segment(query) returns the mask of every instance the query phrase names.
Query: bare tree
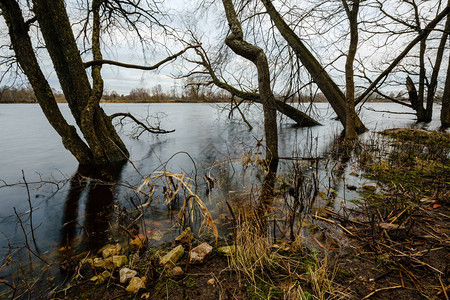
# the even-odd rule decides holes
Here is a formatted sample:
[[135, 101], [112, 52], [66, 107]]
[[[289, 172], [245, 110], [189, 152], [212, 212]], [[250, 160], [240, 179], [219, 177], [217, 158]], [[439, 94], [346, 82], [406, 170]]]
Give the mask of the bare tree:
[[225, 41], [226, 45], [232, 49], [237, 54], [249, 60], [255, 64], [258, 72], [258, 83], [260, 98], [263, 106], [264, 114], [264, 125], [266, 141], [266, 160], [269, 162], [275, 162], [275, 171], [276, 169], [276, 162], [278, 159], [278, 151], [276, 110], [275, 99], [270, 84], [270, 73], [266, 56], [264, 52], [260, 47], [250, 44], [244, 40], [241, 25], [237, 16], [232, 0], [222, 0], [223, 5], [231, 32], [227, 37]]
[[[61, 137], [63, 144], [75, 157], [81, 164], [101, 164], [114, 163], [126, 160], [129, 155], [128, 151], [112, 125], [112, 118], [106, 115], [99, 103], [103, 93], [103, 80], [101, 74], [101, 68], [103, 64], [114, 64], [122, 67], [152, 70], [184, 53], [190, 46], [174, 55], [170, 56], [153, 66], [137, 66], [103, 59], [101, 49], [102, 18], [109, 22], [106, 27], [116, 22], [119, 17], [123, 18], [129, 29], [136, 30], [138, 22], [152, 22], [160, 25], [155, 17], [146, 12], [141, 1], [127, 0], [123, 1], [113, 0], [94, 0], [88, 3], [86, 23], [83, 28], [86, 36], [89, 22], [92, 24], [91, 29], [90, 42], [93, 61], [83, 63], [67, 13], [64, 1], [60, 0], [51, 1], [47, 0], [37, 1], [32, 1], [34, 17], [27, 21], [24, 20], [21, 7], [16, 0], [0, 0], [2, 15], [7, 23], [12, 46], [17, 60], [32, 86], [38, 101], [47, 119]], [[43, 38], [71, 112], [86, 142], [81, 139], [74, 126], [69, 125], [60, 112], [51, 89], [37, 61], [29, 33], [29, 26], [37, 20]], [[91, 70], [92, 87], [86, 70], [89, 66]], [[148, 2], [149, 6], [155, 2]]]
[[[448, 0], [446, 7], [430, 21], [428, 16], [423, 12], [427, 8], [420, 5], [431, 5], [426, 2], [412, 0], [408, 1], [397, 2], [398, 7], [391, 8], [392, 3], [383, 1], [377, 1], [378, 8], [385, 21], [376, 25], [385, 30], [384, 35], [393, 39], [411, 36], [415, 33], [416, 37], [408, 45], [399, 57], [405, 61], [401, 64], [398, 58], [395, 59], [398, 65], [398, 72], [407, 74], [406, 85], [409, 96], [410, 104], [391, 97], [384, 97], [398, 103], [410, 107], [416, 111], [417, 121], [423, 121], [427, 122], [431, 121], [433, 104], [438, 86], [439, 76], [444, 55], [444, 51], [450, 28], [449, 5]], [[447, 15], [445, 25], [440, 29], [436, 30], [435, 27]], [[438, 8], [441, 7], [443, 1], [437, 1], [433, 4]], [[413, 47], [418, 43], [418, 53], [413, 52]], [[417, 90], [413, 78], [417, 78], [418, 86]], [[432, 71], [429, 77], [427, 74], [427, 69]], [[437, 47], [433, 40], [439, 40]], [[377, 93], [384, 95], [377, 89], [375, 89]], [[395, 71], [388, 68], [390, 73]], [[426, 25], [422, 23], [429, 21]], [[409, 51], [411, 54], [407, 57]], [[396, 81], [394, 84], [400, 84]], [[430, 62], [434, 59], [434, 63]]]
[[[345, 128], [347, 125], [347, 119], [346, 98], [342, 92], [311, 52], [305, 45], [300, 38], [289, 26], [274, 6], [270, 0], [261, 0], [265, 7], [272, 21], [278, 29], [281, 34], [293, 50], [299, 59], [311, 75], [313, 80], [317, 85], [330, 103]], [[363, 133], [366, 129], [354, 110], [352, 114], [351, 112], [350, 118], [354, 119], [355, 129], [357, 133]]]

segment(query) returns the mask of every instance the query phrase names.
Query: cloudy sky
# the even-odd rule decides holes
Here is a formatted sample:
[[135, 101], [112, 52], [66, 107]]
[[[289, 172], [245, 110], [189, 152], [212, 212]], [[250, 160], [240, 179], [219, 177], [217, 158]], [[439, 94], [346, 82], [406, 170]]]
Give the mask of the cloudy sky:
[[[225, 33], [222, 29], [225, 23], [220, 1], [212, 1], [207, 10], [201, 14], [198, 9], [198, 1], [169, 0], [164, 2], [163, 11], [168, 13], [166, 18], [161, 18], [165, 24], [169, 24], [180, 36], [189, 28], [194, 29], [201, 36], [205, 47], [213, 47], [222, 44], [225, 38]], [[142, 32], [146, 37], [151, 35], [154, 42], [143, 47], [137, 40], [136, 36], [129, 32], [114, 33], [112, 39], [104, 38], [103, 50], [103, 58], [132, 64], [147, 65], [153, 65], [167, 56], [182, 49], [181, 43], [168, 39], [157, 29], [150, 30], [141, 27]], [[347, 31], [348, 25], [345, 19], [340, 19], [337, 15], [321, 22], [313, 22], [306, 18], [303, 25], [298, 23], [304, 41], [320, 56], [322, 64], [333, 62], [333, 66], [328, 66], [327, 70], [338, 83], [342, 84], [344, 80], [342, 72], [345, 61], [344, 54], [348, 45], [344, 34], [339, 42], [331, 42]], [[176, 87], [179, 92], [184, 81], [174, 79], [173, 77], [187, 71], [181, 67], [187, 63], [179, 58], [175, 62], [167, 63], [157, 71], [144, 71], [128, 69], [105, 65], [102, 70], [106, 91], [110, 92], [115, 91], [121, 94], [127, 94], [133, 88], [151, 88], [159, 84], [163, 87], [164, 92]], [[380, 64], [384, 60], [389, 60], [400, 52], [408, 39], [398, 39], [394, 42], [381, 38], [373, 37], [367, 42], [360, 42], [357, 57], [366, 60], [367, 66]], [[59, 85], [51, 62], [44, 48], [37, 51], [41, 66], [52, 87], [59, 89]], [[234, 67], [254, 68], [250, 63], [232, 54], [229, 58], [231, 63], [227, 66], [229, 73], [233, 75]], [[84, 13], [77, 8], [77, 0], [67, 0], [69, 14], [74, 24]], [[2, 45], [8, 45], [9, 41], [6, 26], [0, 16], [0, 41]], [[421, 9], [425, 11], [424, 15], [432, 16], [438, 8], [432, 6], [435, 1], [425, 1]], [[370, 21], [374, 16], [370, 7], [361, 9], [360, 17]], [[295, 16], [295, 11], [299, 8], [293, 5], [289, 11], [286, 6], [279, 6], [281, 12], [286, 13], [285, 17]], [[328, 31], [322, 36], [318, 35], [313, 39], [308, 39], [308, 33], [319, 32], [328, 26], [333, 26], [333, 30]], [[6, 76], [0, 85], [11, 84], [13, 78]], [[266, 17], [265, 22], [256, 25], [265, 28], [270, 25]], [[39, 36], [38, 29], [32, 28], [33, 37]], [[90, 60], [90, 52], [83, 56], [84, 61]], [[302, 6], [313, 5], [313, 1], [302, 3]], [[365, 39], [367, 33], [360, 33], [360, 40]], [[402, 17], [402, 10], [392, 11]], [[2, 47], [3, 54], [12, 52]], [[5, 66], [0, 64], [0, 72], [4, 72]], [[35, 37], [34, 44], [41, 45]], [[255, 83], [256, 77], [250, 80], [251, 84]], [[243, 28], [250, 24], [243, 21]], [[164, 43], [166, 47], [157, 46]], [[267, 33], [262, 30], [262, 35]], [[76, 26], [73, 32], [77, 32]]]

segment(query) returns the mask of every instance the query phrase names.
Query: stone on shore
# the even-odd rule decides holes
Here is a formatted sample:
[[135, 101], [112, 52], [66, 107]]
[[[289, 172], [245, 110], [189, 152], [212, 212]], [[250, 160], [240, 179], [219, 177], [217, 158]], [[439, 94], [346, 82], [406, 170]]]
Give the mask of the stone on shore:
[[200, 264], [205, 262], [207, 256], [212, 252], [213, 249], [214, 248], [207, 243], [205, 242], [191, 250], [190, 255], [190, 263], [193, 264]]
[[141, 278], [137, 277], [133, 277], [130, 282], [126, 289], [126, 291], [130, 292], [131, 293], [137, 293], [140, 289], [144, 289], [145, 288], [145, 284], [143, 280]]
[[96, 284], [101, 284], [107, 280], [111, 275], [111, 273], [110, 272], [105, 270], [105, 271], [100, 274], [97, 276], [92, 277], [90, 280], [96, 282]]
[[186, 244], [190, 243], [193, 239], [193, 237], [194, 237], [190, 227], [187, 227], [175, 240], [175, 242], [182, 244]]
[[119, 255], [122, 249], [120, 245], [121, 244], [112, 245], [108, 244], [110, 245], [107, 245], [101, 249], [103, 251], [101, 251], [103, 258], [107, 258], [115, 255]]
[[114, 266], [114, 268], [119, 268], [127, 264], [128, 263], [128, 259], [127, 256], [123, 255], [119, 255], [121, 256], [113, 256], [112, 258], [112, 262]]
[[179, 278], [185, 274], [185, 273], [182, 269], [181, 267], [177, 266], [175, 267], [171, 270], [171, 275], [175, 278]]
[[129, 269], [130, 268], [123, 268], [119, 271], [120, 283], [126, 283], [136, 276], [137, 275], [137, 271]]
[[181, 244], [173, 249], [168, 253], [164, 256], [160, 258], [160, 264], [163, 265], [171, 264], [174, 265], [180, 260], [184, 253], [184, 248]]

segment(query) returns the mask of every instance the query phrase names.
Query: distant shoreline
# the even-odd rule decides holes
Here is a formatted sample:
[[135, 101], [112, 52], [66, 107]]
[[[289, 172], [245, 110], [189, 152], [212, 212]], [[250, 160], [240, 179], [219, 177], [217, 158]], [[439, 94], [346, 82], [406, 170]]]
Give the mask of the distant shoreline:
[[[230, 100], [216, 100], [212, 101], [208, 100], [199, 100], [195, 101], [191, 100], [175, 99], [168, 100], [119, 100], [121, 101], [115, 100], [101, 100], [100, 103], [118, 103], [123, 104], [146, 103], [151, 104], [166, 103], [230, 103]], [[38, 102], [20, 101], [18, 102], [0, 102], [0, 104], [38, 104]], [[368, 100], [367, 99], [366, 103], [388, 103], [393, 101], [388, 100], [378, 99]], [[327, 101], [319, 100], [315, 100], [314, 103], [327, 103]], [[57, 103], [60, 104], [67, 103], [65, 100], [57, 100]], [[287, 102], [292, 104], [299, 103], [307, 104], [311, 102]], [[442, 103], [438, 99], [435, 103]], [[247, 102], [249, 101], [244, 101]]]

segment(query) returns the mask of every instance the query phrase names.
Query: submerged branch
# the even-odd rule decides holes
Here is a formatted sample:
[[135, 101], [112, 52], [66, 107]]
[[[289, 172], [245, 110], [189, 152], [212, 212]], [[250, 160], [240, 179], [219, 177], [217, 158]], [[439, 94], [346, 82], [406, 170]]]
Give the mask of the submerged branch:
[[145, 124], [129, 113], [115, 113], [110, 116], [110, 118], [111, 120], [117, 117], [127, 118], [125, 117], [127, 117], [133, 120], [133, 121], [144, 129], [144, 131], [147, 131], [151, 133], [160, 134], [165, 134], [174, 132], [176, 130], [165, 130], [158, 127], [152, 127]]

